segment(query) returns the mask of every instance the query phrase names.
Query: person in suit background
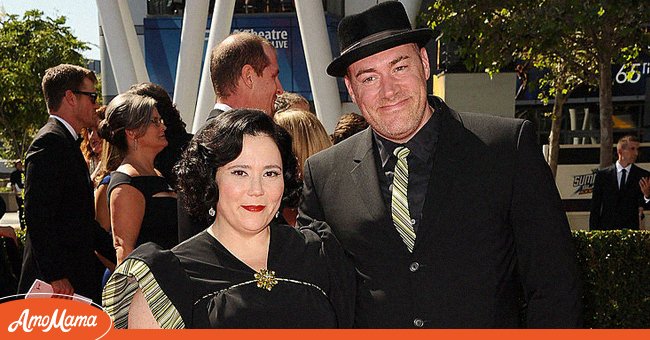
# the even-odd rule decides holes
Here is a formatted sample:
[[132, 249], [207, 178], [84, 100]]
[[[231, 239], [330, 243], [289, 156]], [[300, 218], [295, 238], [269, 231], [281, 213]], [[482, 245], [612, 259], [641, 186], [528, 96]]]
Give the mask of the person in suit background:
[[625, 228], [638, 230], [643, 214], [643, 208], [648, 206], [650, 202], [650, 173], [634, 164], [638, 156], [639, 150], [639, 140], [636, 136], [626, 135], [617, 142], [617, 151], [618, 159], [616, 163], [604, 169], [597, 170], [592, 196], [589, 226], [591, 230], [612, 230]]
[[214, 108], [208, 116], [207, 121], [221, 113], [234, 108], [255, 108], [263, 111], [272, 117], [275, 111], [274, 106], [277, 96], [284, 92], [279, 79], [279, 66], [277, 60], [277, 54], [275, 49], [268, 40], [255, 34], [243, 32], [230, 35], [212, 50], [210, 60], [210, 68], [211, 78], [216, 97], [216, 103]]
[[[277, 96], [284, 91], [279, 79], [279, 67], [275, 49], [269, 41], [257, 35], [246, 32], [231, 34], [211, 51], [210, 62], [211, 79], [216, 96], [216, 103], [199, 132], [213, 119], [222, 113], [231, 109], [242, 108], [250, 108], [262, 110], [268, 115], [272, 117], [274, 113], [274, 104]], [[206, 212], [205, 217], [201, 218], [197, 215], [191, 216], [179, 204], [178, 217], [178, 235], [180, 243], [206, 229], [214, 221], [214, 211]], [[183, 193], [179, 193], [179, 201], [183, 200]]]
[[[429, 59], [424, 45], [434, 36], [430, 28], [412, 30], [404, 6], [389, 0], [360, 13], [343, 18], [337, 29], [342, 52], [327, 68], [328, 75], [343, 77], [349, 93], [371, 127], [309, 158], [304, 167], [303, 201], [299, 210], [299, 221], [302, 226], [316, 219], [328, 223], [357, 268], [358, 282], [354, 326], [364, 328], [508, 328], [524, 326], [534, 328], [580, 327], [582, 323], [581, 290], [570, 229], [550, 170], [544, 160], [531, 123], [523, 120], [454, 112], [440, 98], [427, 96], [426, 82], [430, 75]], [[526, 306], [526, 324], [520, 325], [520, 311]]]
[[70, 295], [77, 293], [90, 298], [97, 303], [101, 303], [101, 276], [103, 266], [95, 255], [95, 250], [109, 260], [115, 261], [115, 254], [109, 234], [94, 220], [93, 187], [90, 180], [88, 169], [79, 146], [81, 129], [96, 125], [97, 93], [95, 89], [96, 78], [93, 72], [75, 65], [62, 64], [46, 70], [42, 83], [43, 92], [50, 116], [46, 124], [40, 129], [27, 151], [25, 162], [26, 173], [25, 184], [25, 216], [27, 233], [23, 264], [18, 291], [25, 294], [37, 278], [52, 285], [54, 294]]

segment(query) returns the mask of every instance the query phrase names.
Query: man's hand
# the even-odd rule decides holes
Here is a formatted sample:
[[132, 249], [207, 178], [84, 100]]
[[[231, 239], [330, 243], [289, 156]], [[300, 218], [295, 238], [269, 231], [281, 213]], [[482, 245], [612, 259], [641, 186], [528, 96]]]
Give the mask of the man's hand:
[[640, 188], [644, 196], [644, 198], [650, 198], [650, 177], [643, 177], [639, 182]]
[[[50, 283], [53, 289], [53, 293], [56, 294], [60, 294], [72, 296], [74, 293], [74, 289], [73, 287], [67, 278], [63, 278], [63, 279], [53, 281]], [[60, 298], [64, 298], [62, 297], [57, 297]]]

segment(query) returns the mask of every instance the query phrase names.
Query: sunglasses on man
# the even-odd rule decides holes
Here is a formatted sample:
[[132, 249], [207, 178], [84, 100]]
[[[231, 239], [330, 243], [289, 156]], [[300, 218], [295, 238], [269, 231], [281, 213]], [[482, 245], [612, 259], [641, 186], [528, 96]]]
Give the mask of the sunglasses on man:
[[88, 96], [93, 104], [96, 103], [96, 102], [98, 95], [96, 92], [89, 92], [76, 90], [72, 90], [73, 93], [78, 94], [82, 94]]

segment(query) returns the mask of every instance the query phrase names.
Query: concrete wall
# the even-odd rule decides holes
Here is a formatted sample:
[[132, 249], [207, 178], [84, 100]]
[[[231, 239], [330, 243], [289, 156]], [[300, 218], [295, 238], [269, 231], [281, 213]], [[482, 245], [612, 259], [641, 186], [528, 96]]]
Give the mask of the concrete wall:
[[486, 113], [499, 116], [508, 117], [514, 117], [515, 111], [516, 75], [513, 73], [500, 73], [495, 75], [491, 78], [485, 73], [444, 73], [433, 77], [433, 93], [441, 98], [453, 109], [460, 112], [473, 112]]

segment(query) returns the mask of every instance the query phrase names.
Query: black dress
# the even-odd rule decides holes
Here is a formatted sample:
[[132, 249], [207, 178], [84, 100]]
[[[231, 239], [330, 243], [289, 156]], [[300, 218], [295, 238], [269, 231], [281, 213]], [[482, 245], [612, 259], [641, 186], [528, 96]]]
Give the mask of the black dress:
[[249, 267], [234, 256], [216, 239], [205, 230], [170, 250], [164, 250], [150, 242], [137, 248], [116, 270], [104, 289], [103, 304], [117, 328], [126, 328], [129, 308], [133, 294], [140, 287], [158, 323], [164, 328], [346, 328], [352, 327], [353, 318], [355, 283], [354, 269], [345, 256], [342, 249], [325, 224], [317, 223], [318, 230], [304, 228], [300, 231], [286, 225], [272, 224], [268, 260], [269, 273], [262, 275]]
[[136, 247], [147, 242], [155, 242], [165, 249], [169, 249], [178, 244], [177, 231], [177, 201], [175, 197], [167, 196], [155, 196], [155, 194], [173, 192], [173, 190], [164, 178], [159, 176], [142, 176], [132, 177], [122, 172], [114, 171], [111, 175], [108, 191], [109, 203], [112, 190], [119, 185], [126, 184], [133, 187], [142, 193], [145, 199], [145, 210], [139, 234], [136, 243]]

